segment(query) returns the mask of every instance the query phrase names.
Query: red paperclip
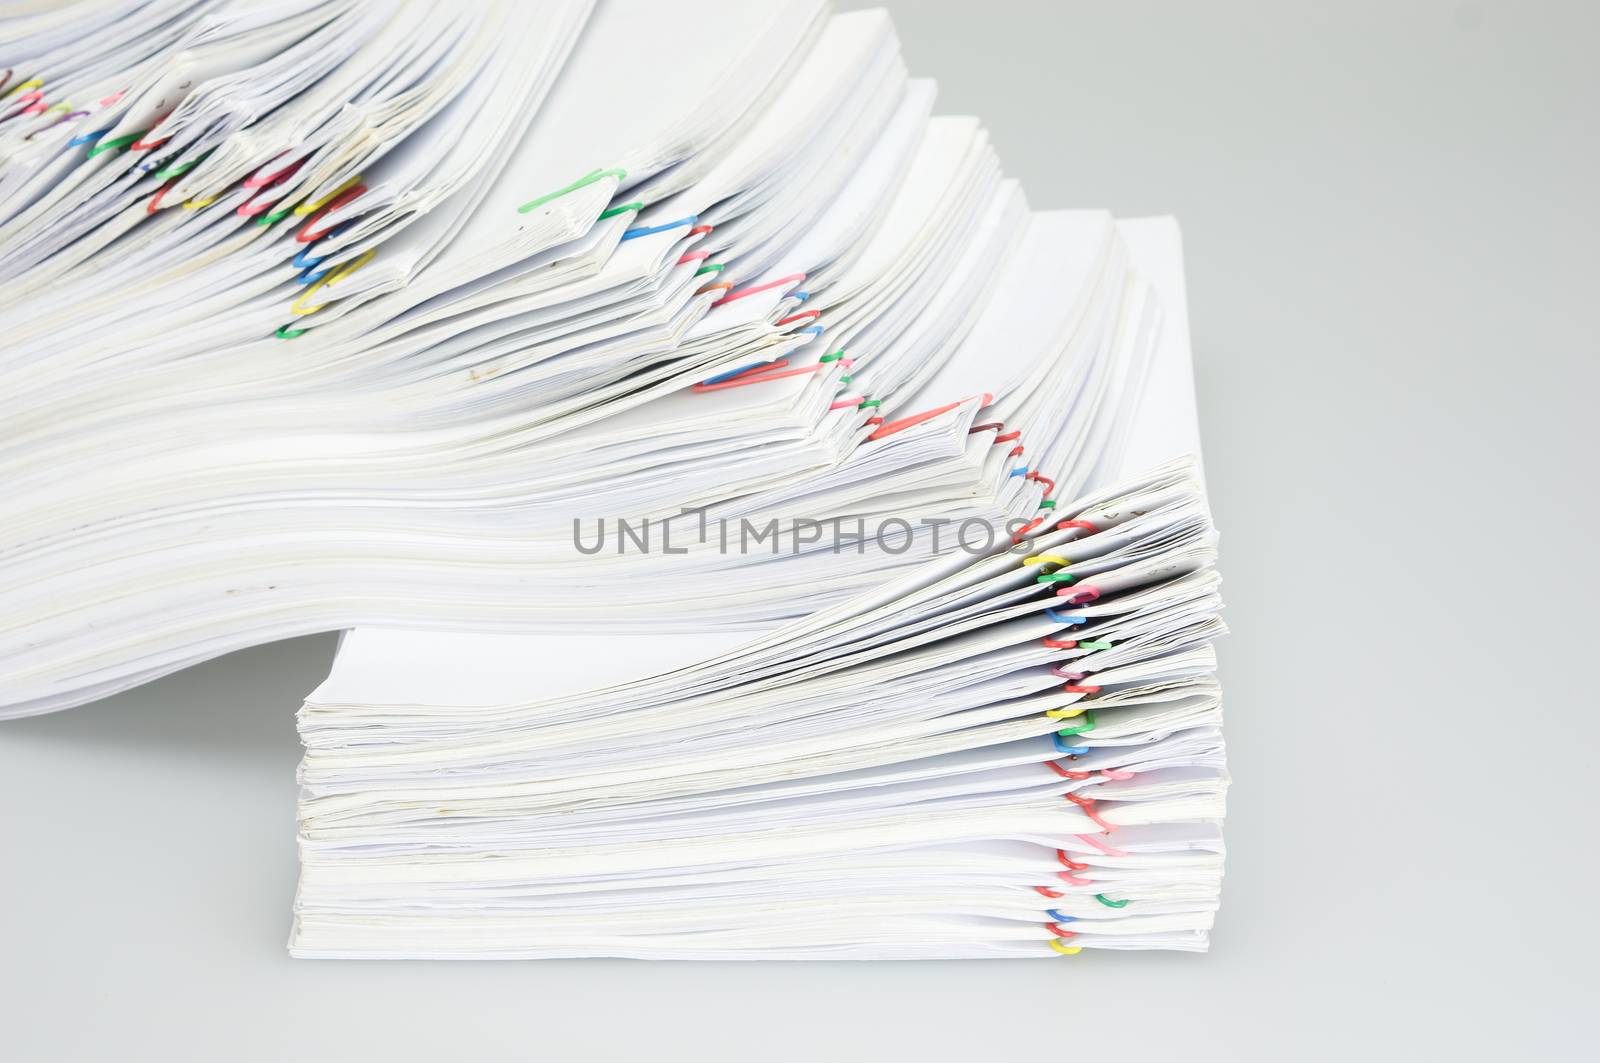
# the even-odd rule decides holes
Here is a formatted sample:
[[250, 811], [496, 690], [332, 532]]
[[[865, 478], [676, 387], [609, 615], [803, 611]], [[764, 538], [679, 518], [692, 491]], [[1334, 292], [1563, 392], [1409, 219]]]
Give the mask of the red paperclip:
[[358, 198], [368, 190], [364, 184], [357, 184], [334, 198], [312, 214], [305, 225], [295, 237], [296, 241], [302, 243], [312, 242], [327, 234], [327, 229], [317, 232], [312, 232], [312, 228], [321, 218]]
[[781, 326], [805, 319], [813, 319], [821, 316], [821, 311], [817, 310], [805, 310], [778, 320], [773, 324], [776, 326]]
[[1045, 922], [1044, 927], [1060, 938], [1069, 938], [1077, 936], [1077, 932], [1063, 929], [1053, 922]]
[[1061, 640], [1049, 638], [1042, 639], [1042, 645], [1047, 648], [1054, 649], [1075, 649], [1078, 645], [1078, 640]]
[[[263, 187], [276, 183], [279, 179], [295, 172], [305, 161], [304, 157], [274, 173], [264, 174], [260, 170], [242, 183], [242, 187], [247, 188]], [[263, 165], [262, 169], [286, 153], [280, 152], [274, 159]]]
[[1015, 430], [998, 436], [992, 441], [995, 444], [1010, 442], [1020, 438], [1021, 430]]
[[964, 399], [884, 424], [867, 437], [869, 441], [879, 440], [933, 419], [960, 407]]
[[1102, 819], [1096, 812], [1094, 808], [1096, 801], [1092, 798], [1086, 798], [1074, 793], [1068, 793], [1064, 796], [1082, 809], [1086, 815], [1107, 833], [1113, 832], [1116, 828]]
[[1002, 422], [987, 422], [975, 425], [969, 429], [969, 434], [975, 434], [981, 431], [988, 430], [1003, 430], [1004, 426]]
[[714, 226], [706, 224], [701, 224], [690, 228], [688, 235], [694, 235], [713, 232]]
[[1034, 886], [1033, 889], [1041, 895], [1051, 899], [1057, 899], [1065, 895], [1058, 891], [1042, 886]]
[[1012, 535], [1011, 540], [1014, 545], [1021, 543], [1028, 533], [1043, 523], [1044, 517], [1036, 517], [1031, 520], [1022, 526]]
[[1045, 763], [1057, 774], [1065, 778], [1077, 781], [1088, 779], [1092, 773], [1072, 771], [1062, 768], [1055, 760], [1047, 760]]
[[178, 181], [179, 177], [175, 176], [166, 182], [154, 195], [147, 206], [147, 214], [154, 214], [159, 207], [161, 200], [164, 196]]
[[1091, 695], [1099, 693], [1102, 688], [1097, 685], [1081, 685], [1067, 684], [1061, 688], [1064, 692], [1079, 693], [1087, 695]]
[[[754, 368], [735, 377], [713, 383], [699, 383], [691, 386], [692, 391], [702, 393], [787, 378], [810, 373], [831, 363], [820, 363], [773, 372], [769, 370], [789, 364], [785, 359], [771, 365]], [[840, 364], [848, 366], [848, 360], [841, 360]]]
[[1024, 478], [1026, 479], [1044, 483], [1048, 485], [1045, 494], [1047, 496], [1054, 492], [1056, 485], [1055, 481], [1034, 471], [1027, 474]]
[[1056, 852], [1059, 862], [1068, 869], [1074, 871], [1081, 871], [1090, 869], [1090, 865], [1086, 863], [1076, 862], [1070, 859], [1064, 850], [1058, 848]]
[[[129, 151], [140, 151], [156, 147], [170, 140], [170, 136], [153, 141], [146, 140], [142, 137], [131, 144]], [[145, 133], [143, 137], [148, 137], [149, 133], [159, 128], [160, 124], [170, 117], [172, 112], [170, 111], [151, 125], [150, 130]]]
[[1083, 529], [1092, 534], [1096, 533], [1100, 530], [1090, 522], [1079, 520], [1064, 520], [1057, 523], [1054, 530], [1058, 531], [1074, 527]]

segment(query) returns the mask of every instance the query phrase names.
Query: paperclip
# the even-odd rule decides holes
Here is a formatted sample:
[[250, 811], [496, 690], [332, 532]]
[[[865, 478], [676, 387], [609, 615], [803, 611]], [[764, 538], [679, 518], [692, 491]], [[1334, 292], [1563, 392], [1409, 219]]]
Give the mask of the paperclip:
[[1109, 846], [1096, 835], [1076, 835], [1079, 840], [1095, 848], [1105, 855], [1116, 857], [1125, 857], [1130, 855], [1125, 851]]
[[517, 208], [519, 213], [526, 213], [555, 199], [594, 183], [607, 176], [614, 176], [619, 182], [626, 178], [626, 170], [620, 169], [595, 170], [568, 185], [530, 201]]
[[361, 185], [362, 177], [358, 174], [348, 179], [319, 200], [300, 204], [292, 210], [297, 217], [315, 213], [330, 205], [336, 200], [352, 189]]
[[[309, 218], [304, 227], [293, 237], [297, 242], [309, 243], [319, 239], [328, 234], [333, 227], [317, 232], [313, 231], [314, 226], [327, 215], [337, 210], [363, 195], [368, 189], [363, 185], [356, 185], [339, 194], [333, 199], [328, 201]], [[296, 208], [297, 214], [300, 208]]]
[[1084, 863], [1071, 860], [1063, 849], [1057, 848], [1056, 853], [1059, 862], [1070, 871], [1079, 871], [1088, 870], [1091, 865]]
[[301, 304], [318, 290], [349, 276], [372, 259], [377, 251], [373, 247], [352, 261], [341, 266], [317, 280], [290, 305], [291, 313], [302, 316], [314, 313], [326, 306], [325, 302], [313, 307], [306, 308]]
[[742, 289], [736, 292], [731, 291], [711, 305], [715, 307], [755, 294], [791, 284], [797, 284], [803, 282], [806, 278], [806, 274], [798, 273], [779, 278], [772, 281]]
[[88, 158], [93, 158], [107, 151], [119, 150], [128, 146], [139, 140], [143, 133], [134, 133], [111, 139], [98, 142], [88, 153]]
[[1063, 768], [1053, 760], [1048, 760], [1044, 762], [1057, 774], [1064, 778], [1079, 781], [1085, 780], [1091, 777], [1092, 773], [1088, 772], [1073, 771]]
[[[696, 220], [696, 216], [690, 216], [679, 220], [654, 226], [628, 229], [623, 234], [620, 240], [625, 241], [670, 230], [677, 227], [687, 225], [692, 226]], [[701, 252], [702, 257], [710, 252]]]
[[1076, 725], [1058, 730], [1057, 734], [1063, 737], [1070, 737], [1093, 730], [1095, 726], [1095, 712], [1091, 709], [1081, 711], [1084, 722]]
[[955, 402], [890, 422], [883, 425], [866, 438], [870, 441], [875, 441], [890, 436], [948, 413], [960, 407], [965, 400]]

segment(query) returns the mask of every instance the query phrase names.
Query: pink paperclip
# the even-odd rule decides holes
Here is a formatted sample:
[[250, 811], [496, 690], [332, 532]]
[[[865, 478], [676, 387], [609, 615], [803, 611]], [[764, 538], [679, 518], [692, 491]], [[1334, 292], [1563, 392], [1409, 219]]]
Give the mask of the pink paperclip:
[[712, 304], [713, 308], [760, 292], [787, 285], [801, 283], [806, 279], [806, 274], [798, 273], [737, 291], [732, 291]]

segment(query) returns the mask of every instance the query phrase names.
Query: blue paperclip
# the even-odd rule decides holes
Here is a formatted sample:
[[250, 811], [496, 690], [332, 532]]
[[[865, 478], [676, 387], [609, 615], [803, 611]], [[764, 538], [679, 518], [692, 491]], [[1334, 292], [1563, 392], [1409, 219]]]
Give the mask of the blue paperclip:
[[292, 261], [292, 265], [299, 270], [318, 265], [326, 256], [309, 257], [315, 245], [311, 244], [298, 253]]
[[1082, 625], [1088, 623], [1088, 617], [1069, 614], [1061, 614], [1053, 607], [1044, 610], [1046, 616], [1058, 623]]
[[725, 381], [752, 370], [772, 365], [776, 359], [756, 363], [722, 373], [701, 382], [702, 386], [710, 385]]
[[329, 270], [323, 270], [314, 274], [311, 271], [315, 269], [314, 265], [309, 267], [303, 272], [296, 277], [296, 283], [303, 285], [312, 284], [321, 279]]
[[1010, 477], [1025, 476], [1029, 473], [1029, 469], [1026, 467], [1019, 467], [1010, 471], [1009, 475]]
[[1065, 744], [1059, 734], [1052, 733], [1051, 735], [1054, 746], [1058, 752], [1069, 755], [1083, 755], [1091, 752], [1091, 747], [1087, 746], [1069, 746]]
[[1052, 917], [1053, 921], [1060, 923], [1072, 922], [1077, 921], [1077, 917], [1066, 915], [1061, 913], [1055, 909], [1049, 909], [1045, 912]]
[[682, 226], [693, 226], [697, 221], [697, 216], [690, 216], [679, 220], [650, 227], [639, 227], [626, 230], [620, 239], [624, 241], [665, 231]]
[[97, 139], [109, 132], [110, 128], [108, 128], [78, 136], [69, 141], [67, 147], [76, 147]]
[[796, 330], [796, 334], [803, 333], [808, 333], [814, 335], [821, 335], [823, 331], [823, 326], [817, 325], [812, 325]]
[[809, 293], [802, 291], [794, 291], [789, 293], [785, 298], [794, 299], [801, 302], [806, 301], [809, 297]]

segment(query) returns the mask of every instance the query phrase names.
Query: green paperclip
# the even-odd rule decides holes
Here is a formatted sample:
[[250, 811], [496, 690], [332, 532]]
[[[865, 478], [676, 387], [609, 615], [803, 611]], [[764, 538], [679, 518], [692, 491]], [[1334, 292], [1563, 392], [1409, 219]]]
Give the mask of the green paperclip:
[[1063, 571], [1057, 571], [1050, 573], [1042, 574], [1036, 577], [1036, 582], [1041, 583], [1061, 582], [1070, 584], [1076, 581], [1076, 576], [1071, 573]]
[[256, 219], [256, 225], [264, 227], [271, 226], [289, 215], [293, 211], [293, 206], [287, 206], [278, 210], [272, 211], [265, 214]]
[[303, 329], [291, 329], [287, 325], [278, 327], [275, 334], [279, 339], [291, 339], [301, 335], [307, 330]]
[[145, 130], [109, 140], [104, 140], [96, 144], [89, 152], [87, 157], [92, 158], [106, 151], [115, 149], [120, 150], [140, 140], [150, 130]]
[[721, 263], [711, 263], [703, 266], [696, 270], [694, 275], [697, 276], [711, 272], [718, 272], [725, 268], [725, 264]]
[[602, 212], [597, 220], [605, 220], [623, 213], [641, 210], [643, 205], [642, 202], [637, 201], [610, 208]]
[[166, 179], [178, 176], [188, 171], [208, 157], [210, 153], [209, 151], [201, 156], [181, 164], [171, 165], [156, 172], [154, 176], [158, 179]]
[[835, 361], [841, 359], [844, 353], [843, 348], [830, 354], [824, 356], [819, 359], [819, 364], [823, 364]]
[[1084, 712], [1082, 718], [1084, 722], [1074, 726], [1058, 730], [1056, 734], [1062, 737], [1070, 737], [1093, 730], [1095, 726], [1094, 710], [1090, 709]]
[[1111, 908], [1118, 909], [1125, 907], [1129, 902], [1129, 898], [1118, 901], [1113, 901], [1108, 899], [1102, 894], [1095, 894], [1095, 899], [1104, 905]]
[[872, 399], [868, 400], [865, 400], [858, 405], [858, 409], [873, 408], [878, 408], [881, 404], [881, 400]]
[[1044, 509], [1053, 509], [1056, 504], [1056, 500], [1052, 499], [1045, 499], [1039, 504], [1039, 508]]
[[1077, 645], [1079, 649], [1102, 650], [1108, 650], [1113, 648], [1113, 644], [1108, 641], [1078, 641]]
[[626, 178], [626, 170], [620, 169], [596, 170], [564, 187], [530, 201], [517, 208], [519, 213], [526, 213], [559, 197], [587, 186], [607, 176], [615, 176], [619, 182]]

